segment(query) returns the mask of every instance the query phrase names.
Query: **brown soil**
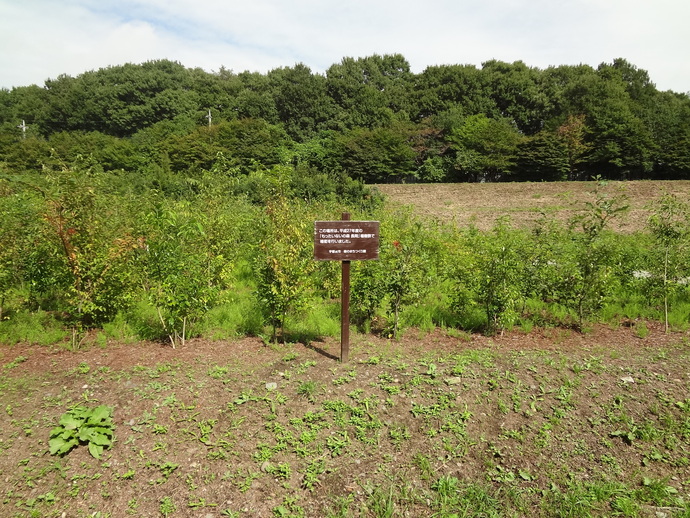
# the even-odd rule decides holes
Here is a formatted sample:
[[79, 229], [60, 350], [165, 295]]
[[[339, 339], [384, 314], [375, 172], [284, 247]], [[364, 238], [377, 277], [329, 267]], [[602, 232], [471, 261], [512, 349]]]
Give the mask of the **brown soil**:
[[[474, 224], [482, 230], [490, 229], [498, 218], [508, 216], [513, 225], [524, 227], [532, 225], [543, 214], [552, 215], [562, 221], [567, 221], [583, 210], [585, 202], [594, 202], [593, 190], [597, 185], [593, 182], [562, 182], [536, 183], [524, 182], [520, 183], [446, 184], [381, 184], [376, 186], [391, 202], [413, 206], [416, 214], [434, 218], [447, 222], [455, 221], [460, 225]], [[690, 195], [690, 181], [629, 181], [625, 182], [608, 182], [603, 191], [613, 196], [622, 194], [626, 196], [630, 209], [626, 216], [615, 222], [612, 228], [626, 232], [641, 230], [647, 221], [651, 204], [665, 192], [676, 195], [686, 201]]]
[[[671, 441], [672, 424], [690, 418], [675, 403], [689, 400], [690, 352], [686, 333], [666, 333], [651, 322], [642, 337], [641, 328], [599, 326], [586, 335], [560, 328], [490, 337], [478, 335], [451, 337], [439, 330], [429, 334], [410, 330], [399, 340], [354, 334], [349, 364], [338, 363], [339, 343], [332, 338], [319, 342], [269, 347], [253, 337], [230, 342], [195, 339], [175, 350], [159, 343], [111, 344], [77, 352], [34, 346], [0, 348], [4, 379], [0, 385], [0, 469], [3, 474], [1, 516], [323, 516], [348, 506], [351, 516], [375, 516], [376, 496], [394, 490], [394, 516], [429, 516], [438, 510], [433, 482], [443, 475], [456, 476], [463, 485], [480, 484], [500, 495], [512, 489], [523, 500], [510, 510], [517, 515], [550, 516], [552, 511], [537, 508], [550, 492], [605, 479], [636, 489], [644, 478], [662, 481], [687, 499], [690, 491], [690, 430]], [[48, 433], [65, 411], [76, 404], [114, 406], [117, 442], [98, 462], [82, 446], [60, 459], [47, 454]], [[338, 414], [328, 411], [329, 400], [353, 405], [366, 399], [367, 410], [361, 418], [381, 425], [359, 440], [352, 425], [338, 424]], [[629, 444], [614, 433], [628, 430], [629, 418], [639, 427], [651, 422], [667, 440], [635, 439]], [[448, 415], [440, 417], [414, 416], [415, 405], [431, 409], [442, 395], [453, 394]], [[463, 411], [469, 412], [464, 439], [442, 428]], [[313, 486], [306, 482], [310, 463], [324, 467]], [[348, 442], [341, 453], [330, 448], [328, 442], [345, 436]], [[610, 503], [590, 509], [594, 516], [609, 516]], [[299, 434], [314, 431], [314, 442], [298, 442]], [[657, 512], [664, 504], [651, 502], [640, 509]], [[169, 498], [176, 510], [166, 515], [162, 503]], [[410, 434], [397, 443], [391, 438], [402, 429]], [[284, 477], [272, 470], [280, 465], [290, 467]], [[428, 470], [421, 469], [420, 454], [430, 462]], [[656, 449], [663, 460], [647, 461]], [[506, 473], [520, 474], [516, 480], [504, 480]], [[258, 397], [242, 404], [242, 394]], [[558, 395], [570, 390], [567, 403]], [[291, 436], [281, 448], [279, 437]], [[177, 466], [165, 474], [165, 466]]]

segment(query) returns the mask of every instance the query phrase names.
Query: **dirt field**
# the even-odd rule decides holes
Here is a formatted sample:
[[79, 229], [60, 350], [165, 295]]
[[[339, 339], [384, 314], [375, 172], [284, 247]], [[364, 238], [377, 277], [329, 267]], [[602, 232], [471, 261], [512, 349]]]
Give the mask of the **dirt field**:
[[[555, 182], [550, 183], [418, 184], [381, 184], [375, 186], [393, 203], [413, 206], [416, 213], [448, 222], [454, 221], [461, 225], [474, 224], [482, 230], [490, 229], [498, 217], [507, 216], [515, 226], [528, 226], [534, 223], [542, 213], [552, 215], [562, 221], [567, 221], [583, 209], [585, 202], [594, 200], [593, 190], [597, 185], [593, 182]], [[665, 192], [675, 195], [684, 200], [690, 199], [690, 181], [632, 181], [628, 182], [609, 182], [602, 190], [610, 196], [623, 195], [627, 196], [630, 209], [626, 216], [614, 225], [616, 229], [625, 232], [632, 232], [643, 228], [648, 216], [650, 205]]]
[[[687, 334], [665, 334], [659, 325], [651, 325], [644, 339], [634, 328], [597, 327], [587, 335], [556, 329], [492, 337], [409, 332], [398, 341], [354, 334], [350, 363], [337, 363], [337, 340], [267, 347], [257, 338], [212, 342], [196, 339], [178, 350], [156, 343], [94, 345], [76, 354], [57, 347], [18, 346], [1, 348], [0, 413], [0, 516], [7, 517], [305, 517], [495, 517], [688, 516], [690, 492], [690, 401], [688, 391], [690, 360]], [[113, 408], [115, 443], [97, 461], [83, 444], [61, 458], [48, 454], [48, 436], [65, 412], [76, 405], [92, 408], [101, 404]]]

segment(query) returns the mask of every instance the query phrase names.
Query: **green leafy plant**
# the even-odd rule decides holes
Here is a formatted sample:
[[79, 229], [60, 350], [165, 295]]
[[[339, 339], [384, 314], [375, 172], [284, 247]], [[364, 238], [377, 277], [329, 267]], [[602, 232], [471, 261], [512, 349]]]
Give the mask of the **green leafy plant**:
[[15, 359], [8, 363], [4, 365], [5, 370], [6, 369], [12, 369], [16, 367], [20, 364], [27, 360], [28, 358], [24, 356], [19, 356], [15, 358]]
[[326, 472], [326, 463], [324, 458], [317, 458], [310, 461], [305, 471], [302, 486], [312, 492], [316, 486], [320, 484], [319, 476]]
[[690, 216], [688, 206], [673, 195], [666, 194], [654, 204], [655, 210], [648, 220], [648, 227], [654, 239], [655, 246], [651, 253], [651, 274], [647, 279], [651, 295], [663, 299], [665, 330], [669, 332], [669, 299], [681, 286], [678, 280], [687, 275], [686, 263], [685, 259], [688, 247], [688, 236], [690, 232], [689, 220]]
[[525, 276], [523, 272], [525, 265], [522, 259], [524, 252], [521, 248], [521, 241], [516, 233], [509, 230], [506, 221], [500, 220], [493, 229], [493, 235], [483, 240], [479, 247], [479, 259], [478, 263], [480, 275], [478, 290], [479, 300], [484, 308], [487, 321], [487, 332], [492, 333], [510, 328], [517, 320], [523, 299], [524, 289], [523, 285]]
[[159, 321], [173, 348], [178, 344], [184, 345], [189, 333], [189, 327], [217, 302], [222, 266], [222, 258], [210, 257], [197, 251], [210, 247], [209, 240], [203, 224], [204, 218], [189, 208], [182, 204], [168, 208], [159, 208], [146, 216], [149, 232], [146, 241], [146, 252], [142, 258], [147, 292], [150, 302], [156, 309]]
[[423, 298], [429, 287], [428, 280], [432, 273], [429, 252], [425, 246], [425, 236], [421, 223], [417, 222], [410, 223], [404, 216], [399, 215], [400, 225], [405, 227], [398, 234], [400, 240], [395, 240], [385, 247], [381, 258], [386, 261], [385, 266], [385, 272], [384, 293], [388, 296], [389, 314], [393, 321], [392, 334], [397, 339], [400, 325], [400, 314], [404, 307], [411, 305]]
[[308, 380], [310, 381], [305, 381], [300, 384], [297, 389], [297, 393], [303, 396], [311, 402], [314, 402], [315, 395], [319, 389], [318, 383], [312, 380]]
[[610, 226], [611, 221], [623, 215], [629, 208], [625, 194], [611, 196], [603, 190], [607, 183], [599, 180], [593, 194], [596, 200], [585, 203], [585, 212], [571, 222], [573, 227], [579, 223], [582, 233], [572, 234], [573, 242], [578, 244], [575, 254], [575, 266], [569, 281], [566, 285], [565, 304], [577, 312], [580, 327], [582, 327], [584, 320], [601, 307], [613, 290], [616, 279], [614, 275], [614, 266], [617, 262], [616, 251], [610, 239], [606, 239], [605, 230]]
[[177, 508], [172, 498], [167, 495], [160, 500], [159, 510], [161, 514], [165, 517], [169, 516], [176, 512]]
[[271, 474], [277, 479], [289, 480], [292, 471], [289, 463], [280, 463], [278, 464], [269, 466], [266, 471]]
[[386, 274], [383, 261], [356, 261], [352, 264], [351, 287], [351, 321], [363, 329], [371, 330], [371, 324], [383, 302], [385, 295], [385, 284]]
[[272, 329], [272, 342], [277, 343], [279, 329], [282, 338], [285, 339], [285, 324], [288, 313], [302, 309], [307, 305], [310, 285], [309, 277], [315, 266], [308, 245], [310, 241], [306, 216], [294, 214], [298, 208], [290, 204], [283, 198], [276, 198], [267, 207], [269, 230], [259, 246], [260, 252], [257, 262], [257, 296], [267, 315]]
[[[70, 165], [53, 155], [45, 167], [43, 176], [15, 181], [23, 188], [38, 195], [22, 201], [36, 206], [36, 212], [30, 216], [25, 210], [23, 216], [32, 220], [28, 227], [22, 223], [19, 229], [29, 237], [18, 240], [3, 227], [0, 232], [7, 235], [0, 244], [5, 250], [0, 256], [0, 286], [3, 300], [10, 291], [12, 281], [18, 287], [25, 283], [29, 288], [28, 295], [35, 305], [49, 310], [60, 309], [59, 318], [71, 328], [71, 347], [76, 350], [82, 342], [87, 329], [103, 323], [128, 306], [133, 290], [133, 270], [129, 263], [139, 245], [125, 225], [118, 204], [113, 204], [103, 186], [99, 164], [79, 155]], [[7, 239], [24, 245], [23, 251], [15, 244], [8, 248]], [[23, 270], [14, 266], [6, 270], [5, 265], [10, 259]], [[0, 209], [4, 216], [16, 216]]]
[[283, 498], [283, 503], [273, 508], [272, 512], [273, 516], [280, 518], [285, 517], [298, 518], [304, 516], [304, 511], [301, 506], [297, 505], [298, 497], [291, 497], [287, 496]]
[[105, 448], [109, 448], [112, 444], [114, 433], [114, 427], [112, 415], [112, 407], [101, 405], [92, 409], [80, 406], [75, 407], [61, 416], [58, 426], [51, 430], [49, 442], [49, 450], [52, 455], [65, 455], [80, 444], [87, 444], [90, 454], [95, 458], [100, 459], [101, 455]]

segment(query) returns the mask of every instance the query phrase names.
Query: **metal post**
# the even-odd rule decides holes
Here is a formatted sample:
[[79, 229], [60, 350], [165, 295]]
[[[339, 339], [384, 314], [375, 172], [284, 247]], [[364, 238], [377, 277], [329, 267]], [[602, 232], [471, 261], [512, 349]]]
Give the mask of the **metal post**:
[[[350, 260], [341, 261], [341, 350], [341, 363], [348, 363], [349, 355], [349, 328], [350, 282]], [[342, 212], [341, 221], [350, 221], [350, 212]]]
[[28, 127], [25, 122], [25, 120], [22, 120], [22, 124], [17, 126], [18, 128], [22, 129], [22, 138], [25, 139], [26, 137], [26, 131]]

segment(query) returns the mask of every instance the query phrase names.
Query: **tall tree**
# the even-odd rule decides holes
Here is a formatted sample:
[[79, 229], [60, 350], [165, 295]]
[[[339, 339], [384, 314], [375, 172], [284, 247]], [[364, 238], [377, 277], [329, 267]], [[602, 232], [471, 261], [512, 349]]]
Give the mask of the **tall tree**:
[[238, 77], [242, 85], [242, 89], [238, 92], [233, 104], [231, 110], [236, 116], [231, 118], [247, 119], [262, 119], [271, 124], [276, 124], [280, 121], [268, 77], [257, 72], [250, 72], [246, 71], [239, 74]]
[[649, 175], [653, 167], [654, 143], [646, 125], [635, 112], [635, 107], [626, 88], [625, 84], [616, 73], [612, 76], [605, 67], [603, 73], [582, 76], [568, 86], [565, 93], [571, 114], [585, 114], [588, 129], [587, 140], [590, 145], [590, 151], [587, 158], [588, 172], [591, 176], [598, 175], [612, 179], [636, 179]]
[[186, 69], [178, 63], [166, 60], [160, 60], [137, 65], [129, 64], [87, 72], [75, 78], [64, 75], [46, 82], [48, 112], [43, 129], [47, 133], [63, 130], [99, 131], [119, 137], [130, 136], [139, 130], [161, 120], [170, 119], [182, 114], [196, 114], [200, 117], [197, 94], [186, 86], [189, 76]]
[[442, 65], [428, 67], [420, 74], [414, 77], [415, 88], [411, 96], [413, 105], [411, 115], [413, 120], [417, 121], [449, 111], [456, 111], [462, 114], [471, 115], [482, 113], [487, 114], [497, 113], [494, 100], [490, 98], [488, 90], [481, 71], [472, 65]]
[[512, 126], [511, 122], [505, 119], [491, 119], [482, 114], [470, 116], [466, 118], [463, 125], [454, 129], [448, 139], [456, 155], [455, 165], [459, 178], [466, 181], [497, 181], [502, 179], [508, 174], [516, 156], [517, 148], [524, 137]]
[[567, 119], [556, 131], [556, 135], [561, 140], [567, 151], [567, 157], [568, 175], [567, 179], [572, 180], [585, 179], [581, 173], [581, 165], [583, 157], [590, 147], [585, 140], [587, 130], [584, 115], [569, 115]]
[[569, 170], [568, 149], [562, 140], [552, 133], [548, 132], [541, 132], [531, 137], [527, 137], [517, 145], [515, 165], [505, 179], [513, 181], [559, 181], [568, 179]]
[[331, 99], [327, 95], [325, 76], [312, 73], [309, 67], [301, 63], [294, 66], [274, 70], [269, 73], [269, 80], [271, 84], [276, 107], [280, 121], [288, 134], [295, 140], [304, 141], [313, 136], [317, 131], [326, 127], [328, 122], [334, 114], [335, 108]]
[[521, 61], [517, 61], [511, 64], [494, 60], [482, 64], [482, 74], [487, 84], [500, 115], [513, 121], [518, 129], [528, 135], [534, 134], [542, 130], [545, 124], [545, 117], [548, 111], [549, 100], [544, 94], [540, 85], [541, 73], [538, 69], [528, 67]]
[[270, 124], [263, 120], [249, 119], [239, 119], [224, 123], [219, 126], [215, 143], [227, 150], [232, 165], [240, 166], [243, 170], [247, 171], [258, 164], [268, 167], [281, 163], [285, 149], [291, 146], [291, 140], [286, 134], [282, 127]]
[[381, 56], [375, 55], [365, 58], [355, 59], [346, 57], [338, 64], [331, 65], [326, 73], [328, 93], [333, 99], [339, 109], [336, 120], [345, 128], [362, 127], [373, 128], [387, 125], [397, 118], [404, 120], [408, 117], [408, 95], [411, 76], [409, 64], [402, 55], [389, 55]]

